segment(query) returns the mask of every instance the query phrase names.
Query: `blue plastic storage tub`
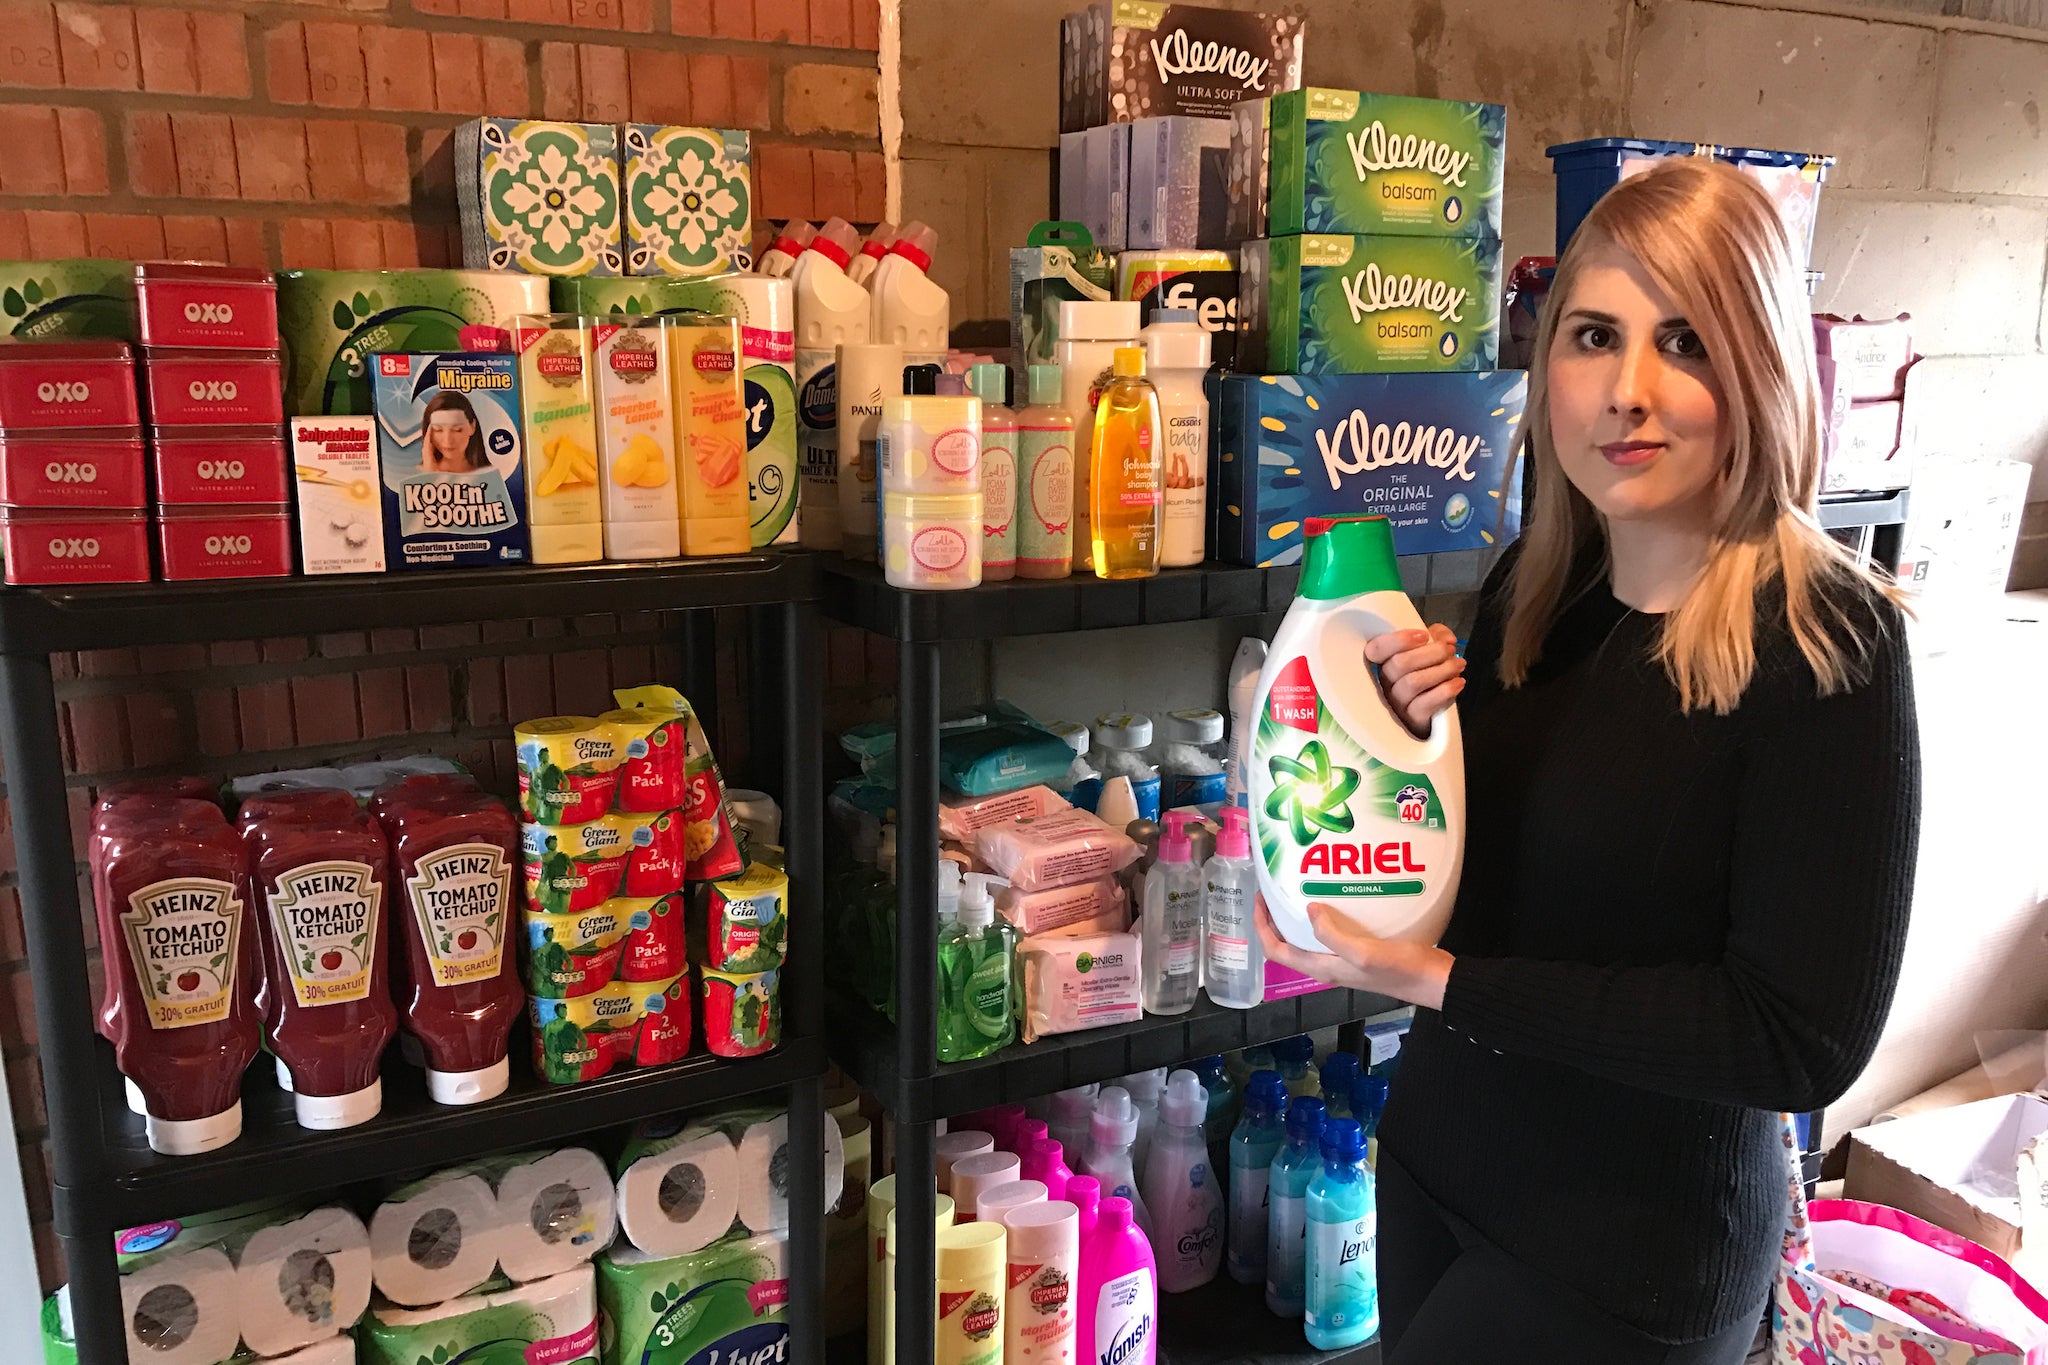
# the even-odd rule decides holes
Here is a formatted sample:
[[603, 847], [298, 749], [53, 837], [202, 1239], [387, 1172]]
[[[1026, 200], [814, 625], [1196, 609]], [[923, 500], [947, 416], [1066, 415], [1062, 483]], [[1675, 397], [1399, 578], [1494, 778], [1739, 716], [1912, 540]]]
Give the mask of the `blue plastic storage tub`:
[[1800, 267], [1809, 267], [1820, 189], [1835, 158], [1830, 155], [1675, 142], [1604, 137], [1548, 147], [1557, 181], [1556, 210], [1556, 250], [1559, 255], [1596, 201], [1625, 176], [1646, 169], [1649, 163], [1675, 156], [1711, 156], [1757, 178], [1780, 206]]

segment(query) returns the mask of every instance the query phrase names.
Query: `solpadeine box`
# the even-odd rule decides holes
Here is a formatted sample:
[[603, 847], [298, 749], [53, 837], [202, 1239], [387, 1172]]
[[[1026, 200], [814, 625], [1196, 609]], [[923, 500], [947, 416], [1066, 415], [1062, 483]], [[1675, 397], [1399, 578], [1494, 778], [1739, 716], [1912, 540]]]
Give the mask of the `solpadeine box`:
[[384, 505], [384, 529], [390, 569], [407, 569], [522, 564], [531, 560], [521, 454], [518, 358], [510, 353], [375, 354], [370, 367]]
[[1220, 383], [1212, 485], [1219, 510], [1214, 553], [1221, 560], [1260, 567], [1301, 562], [1304, 524], [1310, 517], [1385, 515], [1393, 524], [1396, 552], [1403, 555], [1487, 548], [1507, 544], [1520, 532], [1521, 508], [1515, 449], [1526, 399], [1527, 377], [1521, 370], [1474, 373], [1301, 376], [1224, 375]]
[[1358, 374], [1397, 371], [1486, 371], [1497, 365], [1501, 245], [1497, 239], [1308, 234], [1255, 240], [1240, 247], [1239, 371], [1279, 374]]
[[1265, 234], [1271, 236], [1322, 233], [1499, 238], [1505, 157], [1505, 109], [1497, 104], [1441, 100], [1312, 87], [1273, 95], [1268, 110], [1270, 143]]

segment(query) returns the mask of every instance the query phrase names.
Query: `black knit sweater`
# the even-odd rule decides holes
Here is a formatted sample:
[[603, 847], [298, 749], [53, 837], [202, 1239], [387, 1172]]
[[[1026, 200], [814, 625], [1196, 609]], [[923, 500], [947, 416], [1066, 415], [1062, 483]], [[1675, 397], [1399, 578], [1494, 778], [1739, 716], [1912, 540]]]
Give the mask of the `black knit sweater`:
[[1760, 1310], [1780, 1243], [1788, 1168], [1774, 1114], [1819, 1108], [1842, 1094], [1869, 1060], [1890, 1004], [1907, 928], [1918, 834], [1919, 760], [1912, 682], [1899, 613], [1873, 594], [1852, 608], [1871, 641], [1861, 683], [1824, 700], [1784, 625], [1780, 593], [1758, 602], [1757, 674], [1733, 714], [1686, 713], [1652, 652], [1661, 622], [1618, 603], [1599, 569], [1589, 565], [1524, 686], [1505, 690], [1497, 680], [1505, 562], [1485, 589], [1462, 701], [1469, 815], [1465, 874], [1444, 946], [1456, 956], [1441, 1013], [1420, 1010], [1383, 1125], [1385, 1147], [1428, 1194], [1510, 1256], [1609, 1313], [1666, 1342], [1696, 1341]]

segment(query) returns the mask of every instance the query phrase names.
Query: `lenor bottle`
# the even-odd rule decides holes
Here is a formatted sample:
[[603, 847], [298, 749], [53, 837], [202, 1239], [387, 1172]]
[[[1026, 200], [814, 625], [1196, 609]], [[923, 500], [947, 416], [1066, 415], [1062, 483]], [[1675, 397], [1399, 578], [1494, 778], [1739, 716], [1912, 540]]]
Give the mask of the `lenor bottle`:
[[1329, 1119], [1354, 1118], [1358, 1117], [1351, 1109], [1351, 1098], [1354, 1085], [1363, 1072], [1362, 1062], [1355, 1053], [1338, 1050], [1332, 1052], [1325, 1058], [1319, 1073], [1320, 1091]]
[[1272, 1047], [1275, 1065], [1292, 1097], [1320, 1097], [1320, 1080], [1314, 1066], [1314, 1050], [1312, 1040], [1304, 1033], [1277, 1040]]
[[1220, 1053], [1190, 1062], [1187, 1068], [1196, 1074], [1203, 1084], [1208, 1100], [1205, 1118], [1205, 1133], [1212, 1159], [1212, 1168], [1217, 1172], [1219, 1183], [1226, 1179], [1229, 1166], [1229, 1139], [1236, 1117], [1237, 1097], [1236, 1088], [1227, 1073], [1224, 1058]]
[[1156, 389], [1145, 377], [1144, 351], [1136, 347], [1120, 347], [1115, 354], [1112, 378], [1096, 403], [1089, 482], [1091, 546], [1094, 573], [1105, 580], [1156, 576], [1161, 564], [1163, 515], [1162, 462], [1164, 442], [1160, 404]]
[[1202, 1130], [1208, 1099], [1199, 1077], [1190, 1070], [1173, 1071], [1160, 1104], [1159, 1125], [1144, 1169], [1145, 1200], [1153, 1215], [1160, 1290], [1180, 1293], [1212, 1282], [1221, 1266], [1224, 1237], [1224, 1203]]
[[1204, 990], [1215, 1004], [1244, 1010], [1264, 1003], [1264, 957], [1253, 919], [1257, 889], [1256, 872], [1250, 857], [1249, 813], [1241, 807], [1227, 806], [1222, 810], [1223, 826], [1215, 854], [1202, 869], [1202, 911], [1205, 933]]
[[1311, 1345], [1324, 1352], [1360, 1345], [1378, 1331], [1379, 1319], [1375, 1260], [1377, 1220], [1374, 1177], [1366, 1167], [1367, 1143], [1358, 1123], [1340, 1119], [1326, 1126], [1322, 1139], [1322, 1169], [1309, 1185], [1306, 1201], [1307, 1247], [1305, 1332]]
[[1321, 1167], [1320, 1142], [1327, 1115], [1322, 1100], [1301, 1097], [1290, 1104], [1286, 1117], [1286, 1141], [1274, 1158], [1269, 1172], [1266, 1297], [1268, 1310], [1282, 1317], [1299, 1317], [1304, 1311], [1305, 1205], [1307, 1187]]
[[955, 1062], [984, 1057], [1016, 1039], [1011, 991], [1014, 930], [1005, 922], [997, 922], [986, 874], [968, 874], [954, 919], [940, 927], [937, 946], [939, 989], [937, 1052], [940, 1062]]
[[1242, 1117], [1230, 1140], [1230, 1209], [1227, 1263], [1231, 1277], [1242, 1284], [1264, 1284], [1267, 1267], [1267, 1210], [1270, 1163], [1284, 1141], [1283, 1116], [1289, 1100], [1285, 1085], [1276, 1071], [1262, 1070], [1253, 1073], [1244, 1092]]

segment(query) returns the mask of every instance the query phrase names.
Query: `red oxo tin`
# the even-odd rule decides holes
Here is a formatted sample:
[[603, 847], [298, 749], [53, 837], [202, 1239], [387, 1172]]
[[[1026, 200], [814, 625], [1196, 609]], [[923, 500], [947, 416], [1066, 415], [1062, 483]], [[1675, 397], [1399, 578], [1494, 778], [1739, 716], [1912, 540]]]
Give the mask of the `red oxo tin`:
[[140, 421], [132, 353], [126, 343], [118, 341], [0, 342], [0, 430], [138, 426]]
[[133, 429], [115, 428], [77, 431], [0, 432], [0, 505], [87, 510], [144, 507], [147, 503], [144, 443]]
[[291, 518], [287, 504], [166, 507], [159, 508], [156, 530], [163, 575], [168, 580], [182, 580], [286, 576], [292, 572]]
[[141, 342], [147, 346], [258, 350], [273, 350], [279, 346], [275, 282], [268, 270], [184, 262], [143, 262], [134, 267]]
[[151, 429], [151, 464], [154, 475], [157, 501], [162, 504], [244, 504], [289, 502], [291, 495], [284, 440], [268, 428], [155, 427]]
[[4, 550], [6, 583], [21, 585], [142, 582], [150, 579], [148, 523], [140, 510], [81, 512], [65, 509], [29, 509], [0, 506], [0, 550]]
[[151, 422], [158, 426], [225, 426], [234, 425], [281, 426], [283, 419], [282, 383], [279, 352], [144, 348], [142, 369]]

